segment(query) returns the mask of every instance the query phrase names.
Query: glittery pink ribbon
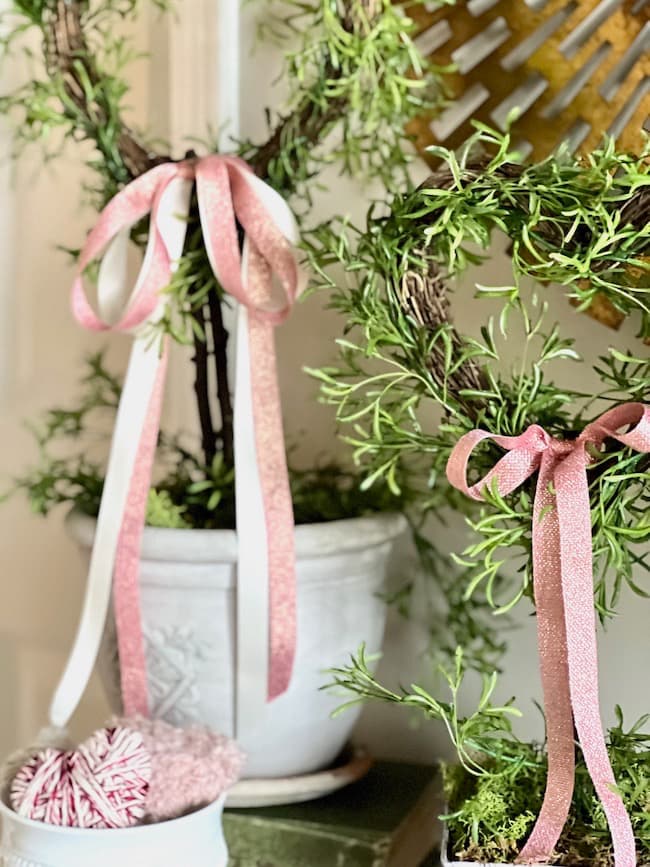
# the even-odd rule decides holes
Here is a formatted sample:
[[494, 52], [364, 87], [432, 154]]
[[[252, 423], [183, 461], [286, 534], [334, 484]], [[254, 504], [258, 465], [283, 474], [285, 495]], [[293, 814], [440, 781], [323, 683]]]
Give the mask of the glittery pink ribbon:
[[[575, 770], [574, 726], [592, 780], [607, 817], [613, 842], [616, 867], [636, 867], [634, 834], [628, 814], [618, 792], [607, 750], [600, 714], [596, 628], [593, 594], [593, 569], [590, 504], [587, 469], [592, 459], [590, 450], [600, 450], [606, 438], [614, 439], [638, 452], [650, 452], [650, 407], [634, 402], [611, 409], [585, 428], [575, 441], [556, 440], [535, 424], [518, 437], [496, 436], [479, 429], [464, 435], [452, 451], [446, 471], [451, 484], [474, 500], [483, 500], [483, 491], [494, 483], [501, 496], [508, 495], [538, 471], [533, 517], [533, 564], [540, 664], [547, 728], [548, 773], [546, 792], [538, 820], [518, 859], [521, 864], [548, 861], [567, 821], [573, 793]], [[472, 486], [467, 481], [468, 460], [477, 445], [489, 438], [507, 452], [484, 478]]]
[[[97, 331], [109, 330], [138, 333], [154, 320], [161, 304], [161, 292], [170, 282], [174, 266], [158, 218], [163, 198], [173, 182], [195, 182], [205, 246], [220, 286], [248, 309], [250, 365], [256, 448], [267, 533], [269, 596], [269, 634], [268, 701], [285, 692], [290, 682], [296, 646], [294, 523], [286, 462], [274, 344], [274, 327], [285, 320], [302, 286], [295, 252], [285, 233], [288, 209], [277, 194], [257, 177], [246, 163], [236, 157], [216, 155], [204, 158], [160, 165], [133, 181], [109, 202], [90, 234], [80, 256], [78, 276], [72, 290], [73, 313], [84, 327]], [[140, 443], [119, 539], [115, 563], [113, 595], [120, 659], [124, 710], [127, 715], [148, 713], [147, 679], [139, 597], [139, 560], [146, 505], [159, 427], [168, 347], [164, 340], [145, 427], [138, 433]], [[117, 237], [146, 216], [151, 217], [149, 245], [136, 287], [114, 323], [95, 313], [87, 299], [81, 276], [90, 263], [104, 255]], [[244, 231], [244, 257], [239, 249], [238, 224]]]

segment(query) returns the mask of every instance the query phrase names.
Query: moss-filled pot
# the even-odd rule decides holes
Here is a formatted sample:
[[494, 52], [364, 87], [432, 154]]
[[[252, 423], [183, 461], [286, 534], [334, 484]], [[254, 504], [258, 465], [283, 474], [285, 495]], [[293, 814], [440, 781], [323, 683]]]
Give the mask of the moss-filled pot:
[[[446, 823], [443, 827], [441, 843], [441, 867], [475, 867], [511, 867], [515, 863], [514, 858], [510, 861], [492, 861], [458, 860], [454, 853], [454, 848], [449, 829]], [[536, 864], [535, 867], [556, 867], [560, 864], [564, 867], [575, 867], [569, 860], [563, 860], [560, 862], [554, 862], [551, 864]], [[650, 865], [641, 863], [640, 862], [639, 867], [650, 867]], [[581, 859], [579, 863], [579, 867], [583, 867], [584, 861]]]
[[[473, 865], [476, 867], [508, 867], [514, 862], [497, 862], [475, 861], [460, 861], [456, 859], [453, 853], [453, 847], [448, 828], [446, 823], [443, 828], [441, 847], [441, 863], [442, 867], [467, 867]], [[551, 867], [551, 865], [538, 864], [536, 867]]]

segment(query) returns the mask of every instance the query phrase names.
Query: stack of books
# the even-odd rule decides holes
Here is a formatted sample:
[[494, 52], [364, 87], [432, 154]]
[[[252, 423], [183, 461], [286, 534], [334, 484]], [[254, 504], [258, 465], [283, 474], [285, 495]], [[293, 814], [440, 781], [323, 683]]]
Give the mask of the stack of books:
[[377, 762], [362, 780], [322, 799], [302, 804], [266, 808], [225, 810], [224, 826], [230, 854], [229, 867], [422, 867], [439, 863], [431, 853], [440, 842], [440, 826], [437, 818], [441, 810], [439, 779], [435, 767], [391, 762]]

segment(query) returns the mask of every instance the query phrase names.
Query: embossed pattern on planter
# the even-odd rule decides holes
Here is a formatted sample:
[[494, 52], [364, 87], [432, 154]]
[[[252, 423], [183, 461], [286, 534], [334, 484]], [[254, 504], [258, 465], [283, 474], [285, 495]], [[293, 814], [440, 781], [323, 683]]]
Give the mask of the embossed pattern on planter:
[[173, 626], [154, 628], [145, 625], [144, 629], [151, 713], [154, 718], [162, 718], [175, 725], [182, 726], [195, 721], [198, 717], [201, 694], [198, 682], [198, 667], [214, 659], [214, 652], [209, 643], [198, 638], [190, 627]]

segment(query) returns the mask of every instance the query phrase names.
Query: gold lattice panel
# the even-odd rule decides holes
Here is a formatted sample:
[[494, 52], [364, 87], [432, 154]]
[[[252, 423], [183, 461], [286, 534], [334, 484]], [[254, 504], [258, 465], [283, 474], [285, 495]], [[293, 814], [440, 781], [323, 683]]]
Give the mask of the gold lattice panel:
[[440, 65], [453, 64], [457, 71], [450, 74], [451, 105], [437, 117], [418, 119], [412, 127], [420, 150], [436, 142], [457, 148], [471, 132], [470, 119], [475, 118], [503, 130], [510, 108], [517, 107], [521, 113], [513, 128], [513, 137], [525, 156], [544, 157], [565, 140], [573, 150], [594, 148], [606, 132], [615, 137], [620, 148], [639, 151], [642, 128], [650, 129], [650, 0], [457, 0], [457, 5], [440, 9], [437, 3], [413, 8], [412, 13], [421, 30], [416, 40], [423, 53]]

